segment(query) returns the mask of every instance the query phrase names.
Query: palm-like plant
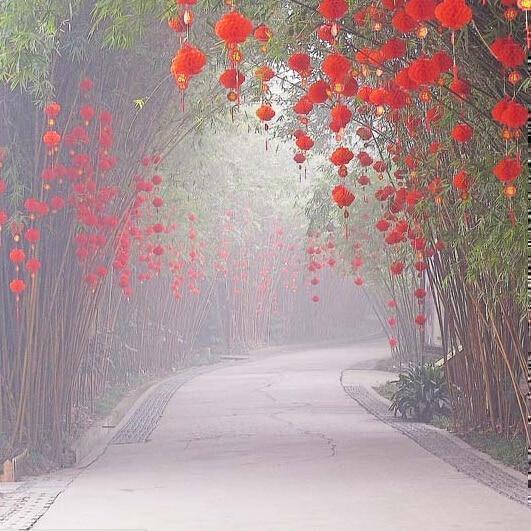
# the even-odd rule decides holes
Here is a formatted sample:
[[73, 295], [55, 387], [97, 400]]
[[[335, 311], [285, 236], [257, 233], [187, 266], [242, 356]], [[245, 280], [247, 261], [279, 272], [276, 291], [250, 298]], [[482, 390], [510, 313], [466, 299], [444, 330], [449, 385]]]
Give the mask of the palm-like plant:
[[395, 415], [399, 412], [405, 418], [409, 417], [422, 422], [430, 422], [435, 414], [448, 414], [450, 410], [448, 388], [443, 368], [430, 364], [426, 364], [409, 368], [405, 373], [400, 374], [399, 378], [396, 382], [397, 390], [392, 397], [390, 409]]

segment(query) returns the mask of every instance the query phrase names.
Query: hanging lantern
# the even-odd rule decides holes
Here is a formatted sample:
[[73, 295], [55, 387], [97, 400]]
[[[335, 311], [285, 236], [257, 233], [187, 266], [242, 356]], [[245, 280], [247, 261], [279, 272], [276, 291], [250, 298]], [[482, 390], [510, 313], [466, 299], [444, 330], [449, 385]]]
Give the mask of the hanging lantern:
[[181, 104], [184, 111], [184, 93], [188, 87], [190, 80], [195, 76], [201, 73], [206, 63], [206, 57], [202, 51], [186, 42], [179, 50], [172, 61], [171, 70], [177, 85], [181, 92], [182, 96], [182, 100]]
[[443, 27], [456, 31], [461, 29], [467, 25], [472, 19], [473, 14], [471, 9], [464, 0], [444, 0], [436, 6], [434, 13], [436, 18]]

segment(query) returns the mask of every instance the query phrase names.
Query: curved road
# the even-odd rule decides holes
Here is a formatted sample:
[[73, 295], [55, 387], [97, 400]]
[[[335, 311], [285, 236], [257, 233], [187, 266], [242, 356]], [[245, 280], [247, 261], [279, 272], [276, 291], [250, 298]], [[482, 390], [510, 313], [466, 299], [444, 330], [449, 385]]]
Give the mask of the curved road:
[[[223, 368], [198, 377], [184, 385], [175, 393], [149, 443], [112, 446], [73, 482], [34, 527], [41, 530], [147, 530], [151, 531], [196, 530], [289, 530], [431, 531], [440, 530], [528, 530], [530, 511], [460, 473], [384, 423], [375, 419], [344, 393], [339, 380], [342, 369], [362, 360], [387, 356], [387, 347], [378, 342], [354, 346], [289, 352]], [[359, 371], [357, 378], [368, 383], [387, 378], [381, 373]]]

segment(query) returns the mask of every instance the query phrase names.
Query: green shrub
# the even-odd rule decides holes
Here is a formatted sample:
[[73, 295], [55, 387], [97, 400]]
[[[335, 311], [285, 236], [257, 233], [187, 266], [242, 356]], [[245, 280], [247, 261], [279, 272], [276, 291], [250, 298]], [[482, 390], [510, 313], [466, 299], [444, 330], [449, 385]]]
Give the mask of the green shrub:
[[447, 415], [449, 411], [449, 401], [448, 388], [443, 369], [432, 364], [426, 364], [409, 368], [405, 373], [400, 374], [399, 379], [394, 382], [398, 388], [391, 398], [390, 409], [395, 415], [399, 412], [404, 418], [411, 418], [423, 422], [431, 422], [434, 415]]

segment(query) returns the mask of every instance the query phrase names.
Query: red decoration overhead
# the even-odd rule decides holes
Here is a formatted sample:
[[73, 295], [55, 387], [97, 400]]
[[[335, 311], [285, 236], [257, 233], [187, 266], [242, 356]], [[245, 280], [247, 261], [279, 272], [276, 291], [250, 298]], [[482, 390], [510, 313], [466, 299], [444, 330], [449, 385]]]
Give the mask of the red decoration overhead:
[[355, 196], [346, 186], [342, 185], [336, 185], [332, 191], [332, 197], [335, 203], [341, 208], [345, 208], [350, 206], [355, 200]]
[[442, 26], [452, 30], [459, 30], [466, 26], [472, 19], [473, 14], [471, 9], [464, 0], [444, 0], [435, 7], [435, 16]]
[[522, 165], [520, 161], [515, 157], [505, 157], [493, 168], [493, 172], [496, 177], [503, 183], [510, 183], [518, 178], [522, 171]]
[[228, 47], [244, 43], [253, 31], [253, 23], [243, 15], [237, 11], [231, 11], [222, 16], [222, 18], [215, 24], [215, 31], [218, 37], [225, 42]]
[[306, 53], [300, 52], [291, 55], [288, 60], [288, 66], [293, 70], [299, 74], [303, 78], [307, 77], [312, 73], [311, 61], [310, 56]]
[[322, 0], [319, 5], [318, 10], [323, 17], [330, 20], [336, 20], [340, 19], [347, 13], [348, 9], [348, 3], [344, 0]]
[[201, 73], [206, 63], [206, 56], [201, 50], [187, 43], [185, 43], [177, 53], [172, 62], [171, 71], [179, 88], [184, 91], [187, 87], [191, 78]]
[[268, 122], [273, 119], [276, 113], [270, 104], [263, 104], [257, 109], [256, 114], [257, 116], [261, 121]]

